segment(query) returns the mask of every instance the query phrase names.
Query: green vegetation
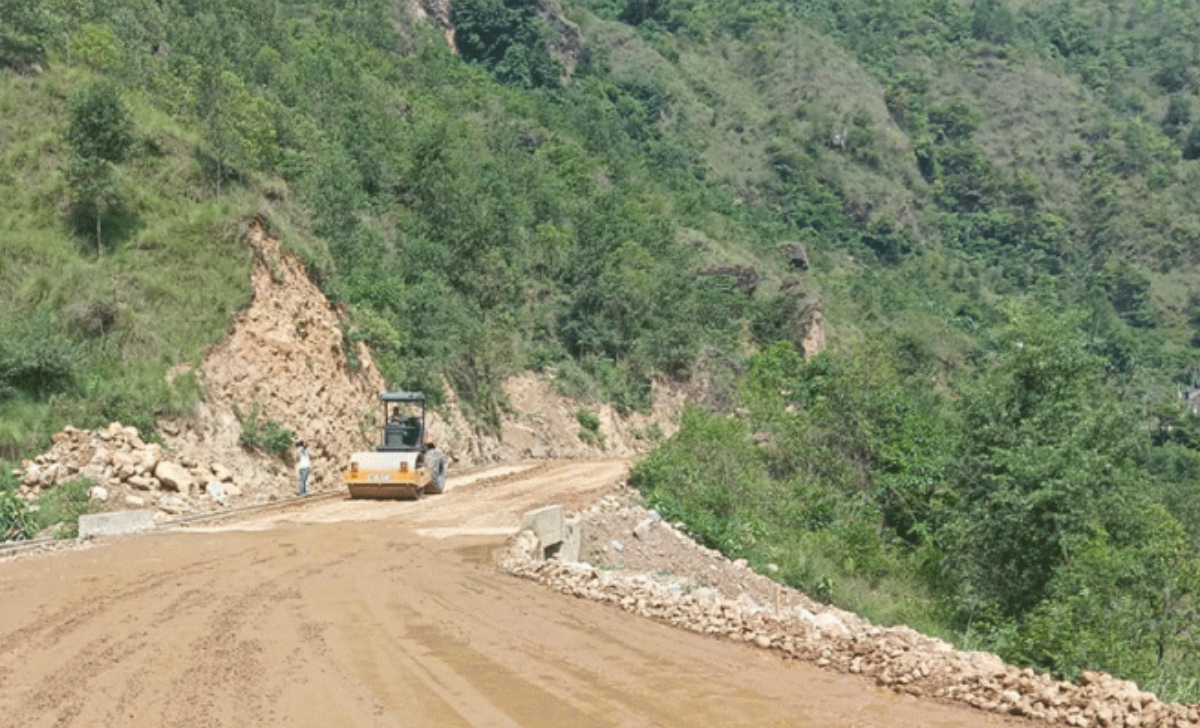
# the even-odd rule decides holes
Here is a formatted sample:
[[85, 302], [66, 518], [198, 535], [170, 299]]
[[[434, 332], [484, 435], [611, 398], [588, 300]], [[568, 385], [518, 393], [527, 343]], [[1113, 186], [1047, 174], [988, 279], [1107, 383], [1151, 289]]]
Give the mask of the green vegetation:
[[75, 538], [78, 534], [78, 518], [93, 511], [95, 505], [90, 497], [90, 492], [95, 483], [90, 478], [77, 478], [72, 480], [59, 483], [39, 497], [34, 505], [32, 519], [36, 533], [48, 529], [55, 538]]
[[269, 418], [263, 419], [261, 406], [255, 405], [249, 412], [244, 414], [235, 406], [235, 413], [241, 427], [239, 442], [244, 449], [258, 450], [282, 457], [290, 452], [296, 439], [295, 433]]
[[[390, 386], [438, 393], [444, 376], [476, 423], [498, 426], [506, 374], [532, 368], [550, 373], [562, 393], [626, 410], [646, 410], [654, 377], [692, 378], [703, 402], [633, 475], [650, 500], [714, 547], [778, 569], [782, 579], [885, 622], [901, 621], [1065, 675], [1106, 668], [1171, 698], [1200, 698], [1195, 629], [1200, 538], [1200, 421], [1178, 394], [1200, 382], [1200, 2], [864, 0], [576, 0], [558, 17], [524, 0], [460, 0], [451, 5], [457, 56], [440, 29], [382, 1], [72, 4], [57, 0], [0, 0], [0, 456], [14, 460], [40, 448], [65, 421], [87, 427], [118, 419], [152, 433], [156, 415], [185, 409], [199, 392], [195, 378], [164, 379], [173, 364], [194, 363], [250, 298], [245, 222], [260, 218], [309, 264], [311, 275], [345, 315], [346, 338], [368, 343]], [[248, 446], [276, 450], [291, 434], [251, 413], [243, 424]], [[821, 313], [830, 347], [806, 362], [795, 352]], [[29, 531], [8, 487], [4, 528]], [[581, 409], [582, 436], [599, 438], [598, 421]]]
[[12, 479], [7, 470], [0, 472], [0, 536], [2, 541], [31, 539], [36, 531], [34, 520], [25, 501], [20, 497], [17, 491], [18, 484]]
[[576, 411], [576, 418], [582, 428], [579, 432], [579, 438], [584, 442], [595, 446], [601, 449], [605, 448], [606, 440], [603, 432], [599, 429], [601, 424], [597, 415], [587, 408], [581, 408]]

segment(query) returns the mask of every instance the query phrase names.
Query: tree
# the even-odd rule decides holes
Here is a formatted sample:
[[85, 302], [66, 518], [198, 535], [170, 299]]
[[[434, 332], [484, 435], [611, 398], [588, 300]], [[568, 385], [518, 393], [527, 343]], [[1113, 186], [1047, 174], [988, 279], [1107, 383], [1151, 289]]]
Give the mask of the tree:
[[1070, 561], [1096, 527], [1105, 528], [1122, 518], [1120, 504], [1148, 476], [1136, 472], [1134, 464], [1141, 443], [1135, 415], [1105, 382], [1105, 361], [1084, 347], [1077, 315], [1057, 315], [1021, 305], [1011, 310], [1011, 323], [1002, 337], [1000, 357], [963, 397], [960, 404], [966, 436], [960, 453], [956, 513], [947, 535], [948, 564], [958, 588], [955, 598], [974, 609], [996, 608], [1005, 617], [1020, 617], [1042, 601], [1059, 568]]
[[260, 165], [268, 161], [275, 148], [276, 137], [266, 101], [250, 93], [240, 77], [228, 70], [213, 72], [206, 69], [201, 75], [197, 100], [198, 114], [203, 124], [206, 147], [211, 154], [217, 194], [221, 194], [222, 182], [230, 172], [231, 167]]
[[0, 36], [14, 33], [25, 36], [31, 41], [38, 43], [44, 43], [49, 40], [59, 23], [57, 16], [40, 0], [0, 0]]
[[115, 87], [108, 82], [98, 81], [86, 87], [72, 98], [69, 110], [70, 123], [65, 138], [72, 151], [68, 176], [79, 203], [90, 209], [95, 218], [97, 250], [102, 251], [102, 216], [119, 201], [120, 187], [115, 166], [128, 158], [136, 141], [134, 125]]
[[456, 45], [462, 57], [469, 62], [483, 66], [503, 83], [523, 88], [558, 87], [561, 69], [549, 54], [547, 39], [548, 29], [545, 23], [538, 15], [540, 4], [535, 0], [460, 0], [451, 5], [450, 19], [455, 28]]

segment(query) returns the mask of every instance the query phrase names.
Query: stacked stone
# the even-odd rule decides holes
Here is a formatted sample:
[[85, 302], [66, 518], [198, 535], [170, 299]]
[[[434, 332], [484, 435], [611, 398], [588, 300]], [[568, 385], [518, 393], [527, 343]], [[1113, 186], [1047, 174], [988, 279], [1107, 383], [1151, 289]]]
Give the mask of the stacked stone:
[[[241, 495], [245, 483], [239, 484], [231, 470], [219, 464], [204, 466], [194, 462], [178, 462], [157, 443], [144, 443], [137, 428], [114, 422], [106, 428], [93, 431], [82, 430], [69, 426], [54, 435], [52, 448], [31, 461], [25, 460], [13, 474], [21, 481], [20, 494], [30, 502], [58, 484], [80, 477], [89, 478], [96, 483], [90, 494], [93, 500], [104, 502], [110, 509], [154, 507], [164, 514], [174, 515], [195, 510], [197, 500], [204, 495], [219, 503]], [[121, 502], [111, 502], [111, 493], [124, 493]]]
[[1025, 717], [1056, 726], [1100, 726], [1104, 728], [1193, 728], [1200, 725], [1200, 705], [1165, 704], [1132, 683], [1101, 673], [1084, 673], [1076, 684], [1055, 680], [1050, 676], [1006, 664], [991, 653], [959, 651], [944, 641], [924, 636], [907, 627], [879, 628], [852, 614], [831, 608], [816, 612], [797, 606], [775, 612], [743, 597], [731, 601], [712, 589], [689, 590], [676, 579], [602, 571], [588, 564], [539, 559], [536, 538], [525, 531], [514, 540], [500, 562], [503, 568], [516, 575], [535, 580], [564, 593], [615, 605], [627, 611], [697, 632], [749, 643], [828, 668], [874, 678], [878, 684], [898, 692], [966, 704], [991, 712]]

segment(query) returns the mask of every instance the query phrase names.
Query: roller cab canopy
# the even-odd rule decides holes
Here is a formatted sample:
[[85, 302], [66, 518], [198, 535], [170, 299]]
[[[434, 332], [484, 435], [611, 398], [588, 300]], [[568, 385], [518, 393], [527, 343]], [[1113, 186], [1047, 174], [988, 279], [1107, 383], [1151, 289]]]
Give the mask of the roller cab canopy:
[[385, 392], [380, 394], [380, 401], [387, 403], [397, 402], [410, 403], [424, 403], [426, 400], [426, 395], [422, 392], [410, 392], [399, 391], [395, 392]]

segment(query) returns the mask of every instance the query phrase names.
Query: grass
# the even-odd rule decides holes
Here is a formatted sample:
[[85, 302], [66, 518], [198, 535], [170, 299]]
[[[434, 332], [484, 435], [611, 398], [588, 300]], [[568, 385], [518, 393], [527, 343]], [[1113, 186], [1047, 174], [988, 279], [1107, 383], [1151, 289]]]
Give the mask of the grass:
[[90, 490], [96, 484], [89, 478], [77, 478], [58, 484], [38, 498], [34, 505], [33, 519], [39, 531], [50, 529], [54, 538], [75, 538], [78, 534], [78, 520], [80, 516], [92, 512], [96, 509], [90, 498]]
[[142, 143], [138, 154], [120, 167], [123, 191], [121, 208], [105, 221], [105, 246], [98, 255], [94, 237], [75, 233], [70, 218], [71, 194], [64, 175], [66, 108], [70, 96], [92, 78], [86, 72], [54, 67], [36, 78], [0, 74], [0, 182], [5, 209], [0, 232], [0, 305], [20, 319], [49, 311], [59, 328], [75, 339], [82, 353], [74, 385], [52, 399], [0, 402], [0, 456], [23, 456], [44, 444], [50, 432], [69, 422], [82, 423], [113, 415], [153, 428], [155, 413], [181, 408], [198, 395], [196, 387], [168, 387], [161, 377], [172, 363], [198, 360], [204, 347], [222, 338], [237, 311], [247, 305], [252, 295], [249, 276], [253, 258], [241, 235], [245, 223], [263, 203], [254, 187], [229, 188], [220, 198], [206, 185], [194, 156], [195, 137], [137, 95], [125, 97]]

